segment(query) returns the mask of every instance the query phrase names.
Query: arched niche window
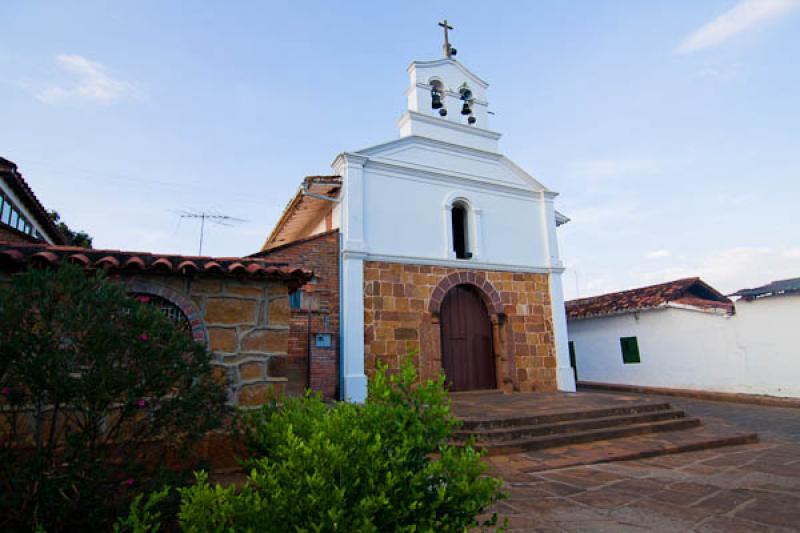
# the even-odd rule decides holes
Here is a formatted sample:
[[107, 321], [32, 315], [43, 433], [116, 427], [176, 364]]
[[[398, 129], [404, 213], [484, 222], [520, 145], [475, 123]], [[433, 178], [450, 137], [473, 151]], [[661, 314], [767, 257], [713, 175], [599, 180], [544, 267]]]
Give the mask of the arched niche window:
[[462, 201], [457, 201], [452, 204], [451, 212], [452, 238], [453, 250], [457, 259], [471, 259], [473, 254], [470, 246], [469, 205]]
[[192, 335], [192, 328], [190, 322], [187, 317], [178, 305], [163, 297], [157, 295], [135, 292], [130, 295], [140, 302], [154, 307], [160, 311], [163, 315], [176, 325], [180, 330], [185, 331], [188, 335]]

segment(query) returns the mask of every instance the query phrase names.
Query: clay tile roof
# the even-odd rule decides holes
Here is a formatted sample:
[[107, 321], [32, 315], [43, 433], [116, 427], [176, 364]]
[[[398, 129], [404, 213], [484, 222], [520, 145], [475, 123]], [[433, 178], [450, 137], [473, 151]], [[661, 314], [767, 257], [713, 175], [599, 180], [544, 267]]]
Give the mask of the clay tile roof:
[[173, 270], [172, 262], [168, 259], [164, 257], [159, 257], [152, 262], [150, 266], [153, 269], [160, 268], [169, 272]]
[[177, 270], [181, 272], [198, 272], [201, 270], [198, 266], [194, 261], [188, 260], [184, 260], [178, 264]]
[[131, 269], [145, 269], [146, 266], [142, 258], [137, 256], [133, 256], [128, 259], [124, 264], [124, 268]]
[[566, 302], [567, 320], [574, 320], [599, 316], [619, 314], [664, 307], [670, 304], [675, 305], [681, 305], [704, 309], [721, 309], [729, 313], [733, 311], [733, 304], [730, 300], [697, 277], [692, 277], [649, 286], [591, 297], [573, 300]]
[[118, 268], [120, 263], [118, 259], [113, 256], [108, 255], [94, 261], [96, 267]]
[[86, 255], [79, 253], [70, 254], [67, 259], [70, 262], [78, 264], [85, 267], [90, 264], [90, 260]]
[[27, 243], [23, 244], [0, 241], [0, 263], [13, 268], [23, 268], [28, 264], [56, 265], [61, 262], [77, 263], [87, 269], [105, 268], [117, 272], [153, 273], [161, 275], [190, 275], [197, 272], [228, 277], [251, 277], [280, 279], [289, 281], [296, 285], [302, 285], [312, 277], [312, 272], [294, 265], [262, 258], [250, 257], [230, 257], [220, 258], [114, 250], [99, 250], [68, 246], [49, 245], [45, 243]]

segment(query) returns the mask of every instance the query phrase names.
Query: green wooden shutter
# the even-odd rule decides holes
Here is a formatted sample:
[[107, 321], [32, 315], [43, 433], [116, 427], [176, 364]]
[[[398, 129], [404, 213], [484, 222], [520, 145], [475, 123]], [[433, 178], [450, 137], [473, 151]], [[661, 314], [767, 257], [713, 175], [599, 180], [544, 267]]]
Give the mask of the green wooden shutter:
[[569, 355], [570, 361], [570, 365], [572, 368], [576, 382], [578, 378], [577, 371], [576, 357], [575, 346], [574, 341], [568, 341]]
[[638, 346], [638, 342], [636, 337], [621, 337], [620, 339], [623, 361], [624, 364], [631, 364], [640, 363], [640, 354]]

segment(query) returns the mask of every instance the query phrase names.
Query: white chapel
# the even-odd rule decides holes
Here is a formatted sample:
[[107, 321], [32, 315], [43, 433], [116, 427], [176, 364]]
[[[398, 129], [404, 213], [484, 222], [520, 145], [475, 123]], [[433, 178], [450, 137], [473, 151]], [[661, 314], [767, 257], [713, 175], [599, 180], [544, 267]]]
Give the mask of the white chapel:
[[[343, 398], [361, 402], [367, 395], [367, 377], [378, 361], [396, 368], [404, 357], [413, 357], [423, 379], [444, 372], [451, 391], [496, 388], [508, 391], [575, 391], [574, 375], [570, 366], [556, 227], [568, 220], [555, 209], [556, 194], [499, 151], [500, 134], [489, 127], [489, 84], [454, 58], [455, 52], [446, 34], [443, 57], [429, 61], [413, 61], [408, 67], [407, 108], [398, 121], [399, 137], [391, 141], [337, 155], [332, 165], [335, 176], [307, 178], [299, 195], [307, 195], [305, 209], [301, 200], [291, 202], [263, 249], [302, 241], [317, 233], [339, 229], [340, 377]], [[303, 212], [303, 223], [290, 223]]]

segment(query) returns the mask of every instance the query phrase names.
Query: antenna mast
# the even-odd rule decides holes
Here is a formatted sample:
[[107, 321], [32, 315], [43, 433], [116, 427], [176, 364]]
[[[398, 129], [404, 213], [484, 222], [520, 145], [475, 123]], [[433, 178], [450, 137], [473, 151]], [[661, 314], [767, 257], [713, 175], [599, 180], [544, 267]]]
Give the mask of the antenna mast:
[[233, 223], [244, 222], [245, 220], [233, 217], [227, 215], [203, 211], [180, 211], [180, 217], [183, 218], [200, 219], [200, 227], [199, 248], [198, 255], [202, 255], [206, 219], [217, 225], [232, 226]]

